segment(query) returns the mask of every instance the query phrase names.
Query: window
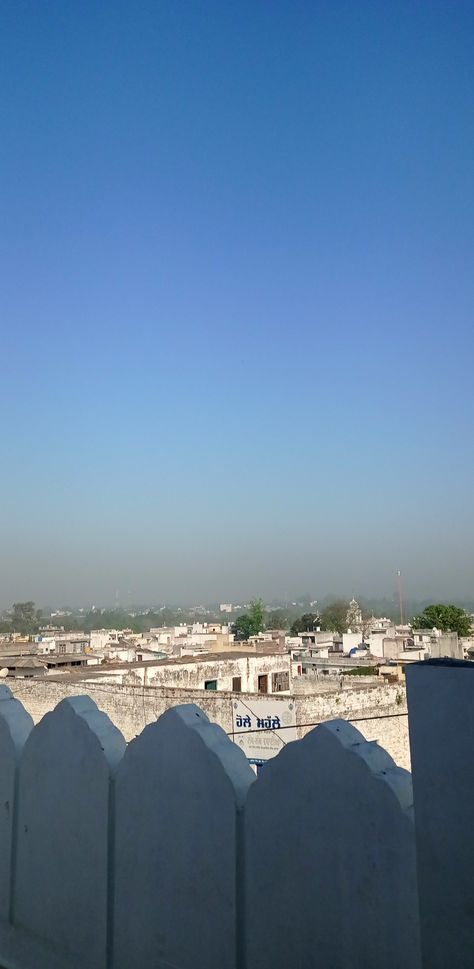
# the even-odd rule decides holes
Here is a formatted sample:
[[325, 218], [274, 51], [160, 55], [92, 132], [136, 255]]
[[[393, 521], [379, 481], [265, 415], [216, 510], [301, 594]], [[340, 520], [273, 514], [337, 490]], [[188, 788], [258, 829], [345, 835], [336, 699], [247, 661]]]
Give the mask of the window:
[[289, 690], [289, 671], [283, 671], [272, 674], [272, 692], [279, 692]]
[[258, 693], [268, 693], [268, 674], [263, 674], [258, 676]]
[[232, 691], [235, 692], [241, 692], [241, 676], [237, 676], [232, 678]]
[[138, 654], [137, 656], [137, 660], [138, 662], [142, 662], [143, 658], [143, 656], [142, 654]]
[[215, 680], [206, 680], [204, 684], [204, 689], [207, 690], [217, 690], [217, 680], [213, 679]]

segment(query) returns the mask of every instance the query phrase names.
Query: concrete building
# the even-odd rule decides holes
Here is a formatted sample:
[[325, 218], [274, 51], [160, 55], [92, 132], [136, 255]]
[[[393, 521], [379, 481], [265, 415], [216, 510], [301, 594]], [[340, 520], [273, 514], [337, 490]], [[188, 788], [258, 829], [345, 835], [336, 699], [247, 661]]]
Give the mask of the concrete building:
[[129, 663], [106, 663], [89, 670], [87, 674], [93, 682], [104, 681], [122, 684], [139, 684], [143, 686], [166, 686], [172, 688], [195, 689], [209, 691], [249, 692], [262, 694], [288, 692], [290, 688], [290, 658], [288, 654], [260, 653], [254, 655], [247, 652], [240, 652], [229, 657], [218, 654], [190, 657], [178, 657], [137, 661]]
[[337, 657], [326, 657], [315, 654], [303, 653], [299, 654], [295, 653], [293, 656], [293, 661], [294, 677], [298, 675], [302, 676], [321, 673], [325, 676], [340, 676], [343, 669], [357, 668], [359, 664], [347, 656], [342, 655]]
[[79, 652], [67, 654], [61, 653], [39, 655], [35, 653], [30, 653], [25, 655], [11, 656], [0, 654], [0, 668], [8, 671], [8, 677], [18, 677], [25, 678], [49, 675], [51, 672], [56, 673], [98, 664], [98, 658]]
[[85, 653], [89, 647], [89, 637], [83, 634], [65, 638], [63, 635], [55, 640], [56, 648], [56, 652], [59, 654]]
[[430, 648], [430, 654], [432, 658], [442, 658], [463, 659], [463, 649], [456, 632], [441, 632], [437, 631], [437, 635], [433, 637]]
[[34, 677], [44, 677], [47, 672], [47, 667], [44, 659], [33, 654], [28, 655], [7, 657], [2, 656], [0, 659], [0, 665], [2, 672], [2, 678], [7, 677], [9, 678], [14, 677], [24, 679], [30, 679]]
[[132, 630], [128, 629], [119, 630], [115, 629], [99, 629], [95, 630], [92, 630], [90, 636], [90, 647], [92, 651], [100, 650], [109, 645], [117, 645], [121, 639], [126, 638], [130, 635], [132, 635]]
[[401, 626], [394, 624], [390, 624], [388, 620], [376, 620], [377, 625], [363, 635], [358, 631], [344, 633], [342, 637], [342, 650], [348, 656], [354, 648], [367, 646], [372, 656], [380, 658], [396, 658], [402, 651], [410, 648], [413, 644], [412, 631], [410, 626]]
[[445, 632], [435, 628], [431, 629], [413, 629], [413, 645], [415, 649], [423, 650], [427, 657], [438, 658], [442, 658], [463, 659], [463, 646], [456, 632]]
[[474, 636], [470, 635], [472, 636], [466, 637], [461, 637], [460, 642], [463, 653], [463, 659], [470, 660], [474, 659]]
[[44, 630], [34, 639], [37, 644], [54, 642], [58, 651], [67, 652], [73, 652], [77, 651], [82, 652], [89, 648], [90, 642], [90, 634], [76, 630], [67, 632], [62, 629], [53, 630], [51, 626], [47, 634]]
[[156, 642], [156, 646], [169, 654], [182, 655], [193, 655], [199, 652], [213, 652], [231, 650], [234, 646], [234, 637], [228, 624], [198, 622], [190, 624], [183, 624], [173, 627], [152, 627], [149, 634]]
[[362, 637], [359, 631], [350, 632], [342, 633], [342, 651], [345, 655], [349, 655], [352, 649], [360, 645], [362, 641]]
[[146, 639], [142, 642], [133, 640], [131, 641], [123, 639], [116, 644], [110, 644], [106, 646], [101, 650], [94, 653], [95, 656], [100, 657], [103, 663], [130, 663], [161, 659], [166, 657], [166, 652], [157, 648], [152, 648]]
[[298, 634], [301, 652], [306, 652], [310, 655], [318, 655], [323, 657], [327, 657], [333, 653], [339, 652], [339, 647], [340, 637], [336, 634], [330, 631], [323, 631], [318, 630], [314, 631], [305, 631]]

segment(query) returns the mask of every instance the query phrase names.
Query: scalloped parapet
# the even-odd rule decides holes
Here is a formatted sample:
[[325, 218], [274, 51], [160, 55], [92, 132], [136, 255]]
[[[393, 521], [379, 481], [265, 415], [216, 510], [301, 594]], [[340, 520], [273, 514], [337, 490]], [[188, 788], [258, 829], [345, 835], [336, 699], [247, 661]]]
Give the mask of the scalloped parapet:
[[18, 774], [18, 764], [25, 743], [33, 727], [33, 721], [20, 702], [14, 698], [9, 688], [1, 683], [0, 688], [0, 856], [0, 921], [6, 922], [10, 916], [10, 911], [12, 876], [12, 859], [14, 855], [17, 829], [15, 817], [15, 810]]
[[420, 969], [411, 778], [374, 742], [367, 742], [355, 727], [340, 719], [320, 725], [301, 740], [290, 744], [266, 766], [257, 784], [250, 790], [246, 808], [246, 928], [248, 965], [255, 969], [285, 969], [292, 964], [303, 969], [350, 969], [358, 966], [370, 969]]
[[194, 704], [170, 709], [155, 723], [146, 727], [140, 736], [130, 743], [119, 769], [116, 782], [116, 869], [114, 969], [128, 969], [132, 966], [174, 966], [185, 969], [201, 966], [207, 969], [235, 969], [239, 918], [239, 887], [235, 878], [241, 852], [239, 817], [249, 788], [255, 777], [240, 749]]
[[369, 742], [345, 720], [327, 721], [269, 761], [257, 780], [239, 747], [194, 704], [172, 707], [127, 746], [120, 732], [88, 696], [71, 696], [33, 727], [31, 718], [3, 683], [0, 690], [0, 965], [12, 969], [151, 969], [353, 969], [471, 969], [472, 854], [468, 837], [472, 810], [472, 722], [473, 666], [423, 663], [408, 670], [415, 805], [411, 779], [376, 742]]
[[111, 798], [111, 781], [126, 746], [122, 735], [105, 714], [100, 712], [88, 696], [80, 696], [64, 700], [32, 730], [25, 745], [20, 763], [18, 791], [18, 834], [12, 917], [14, 926], [61, 954], [65, 964], [81, 964], [89, 969], [104, 969], [107, 949], [109, 878], [109, 857]]

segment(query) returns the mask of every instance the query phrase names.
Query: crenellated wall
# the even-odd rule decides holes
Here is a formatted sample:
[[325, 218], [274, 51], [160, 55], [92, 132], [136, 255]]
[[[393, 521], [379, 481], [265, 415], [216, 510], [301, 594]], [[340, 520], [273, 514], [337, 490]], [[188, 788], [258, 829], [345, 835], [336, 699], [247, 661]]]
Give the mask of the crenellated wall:
[[[4, 861], [0, 889], [0, 963], [7, 969], [149, 969], [281, 969], [291, 964], [309, 966], [315, 946], [321, 954], [321, 965], [344, 968], [347, 952], [355, 946], [365, 967], [419, 969], [411, 779], [379, 746], [368, 744], [356, 729], [340, 719], [316, 728], [269, 763], [258, 782], [238, 746], [193, 703], [171, 709], [127, 745], [120, 731], [88, 696], [72, 696], [62, 701], [36, 725], [5, 685], [0, 687], [0, 773], [1, 795], [0, 852]], [[327, 938], [327, 926], [339, 920], [344, 909], [344, 930]], [[404, 924], [404, 933], [390, 939], [393, 912]], [[356, 904], [363, 904], [366, 930], [362, 931]]]
[[396, 764], [379, 744], [368, 742], [356, 728], [342, 718], [323, 723], [273, 757], [257, 780], [239, 747], [193, 703], [171, 708], [127, 744], [121, 732], [89, 696], [68, 696], [36, 724], [5, 684], [0, 686], [0, 963], [3, 969], [286, 969], [291, 965], [308, 969], [472, 969], [473, 852], [469, 835], [474, 785], [472, 746], [474, 739], [474, 664], [438, 663], [414, 665], [408, 673], [414, 779]]

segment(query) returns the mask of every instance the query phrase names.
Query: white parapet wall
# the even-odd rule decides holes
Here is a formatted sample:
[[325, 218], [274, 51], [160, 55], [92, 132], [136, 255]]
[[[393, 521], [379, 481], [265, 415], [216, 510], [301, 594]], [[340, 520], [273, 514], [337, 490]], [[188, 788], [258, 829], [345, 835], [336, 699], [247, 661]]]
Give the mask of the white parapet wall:
[[[240, 748], [194, 702], [174, 707], [138, 731], [130, 743], [90, 696], [69, 694], [36, 723], [6, 685], [0, 685], [0, 964], [5, 969], [286, 969], [290, 966], [329, 969], [472, 969], [473, 933], [472, 908], [474, 855], [470, 835], [474, 789], [474, 665], [439, 661], [412, 665], [407, 673], [413, 776], [397, 766], [387, 752], [344, 719], [327, 720], [312, 728], [301, 721], [297, 730], [305, 737], [287, 744], [256, 778]], [[358, 723], [382, 721], [389, 707], [373, 694], [370, 706], [359, 707]], [[127, 694], [114, 695], [117, 712]], [[159, 701], [142, 689], [144, 703]], [[103, 696], [110, 706], [113, 696], [106, 691]]]
[[0, 687], [0, 780], [3, 807], [0, 825], [0, 965], [7, 969], [288, 969], [289, 965], [330, 969], [421, 969], [411, 777], [379, 745], [367, 742], [357, 729], [341, 719], [320, 725], [275, 757], [257, 780], [239, 747], [193, 703], [173, 708], [142, 730], [128, 745], [119, 730], [88, 696], [69, 696], [36, 724], [5, 685]]

